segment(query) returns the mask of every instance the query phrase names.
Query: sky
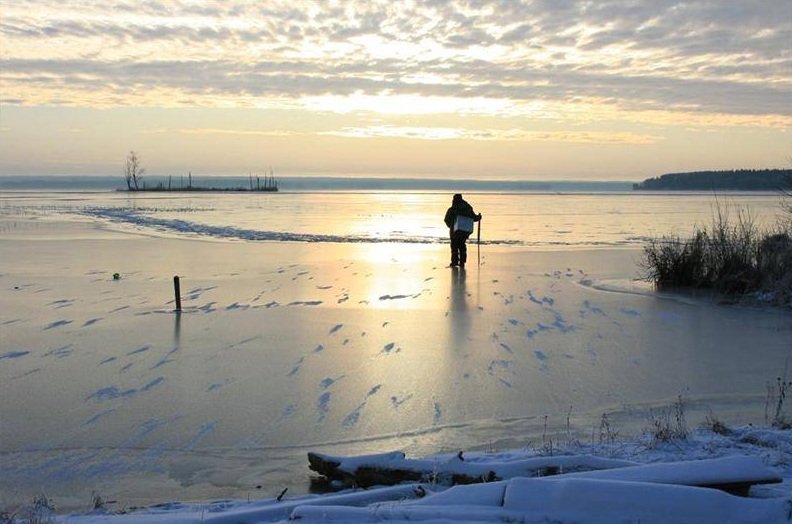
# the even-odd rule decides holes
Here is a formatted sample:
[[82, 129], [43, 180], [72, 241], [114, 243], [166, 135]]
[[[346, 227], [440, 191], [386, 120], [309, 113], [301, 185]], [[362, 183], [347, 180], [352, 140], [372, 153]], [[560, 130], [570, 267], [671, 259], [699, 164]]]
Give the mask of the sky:
[[517, 179], [638, 180], [668, 172], [711, 169], [792, 167], [792, 1], [788, 0], [421, 0], [314, 1], [310, 0], [110, 0], [104, 1], [0, 0], [0, 174], [119, 174], [128, 151], [136, 150], [150, 174], [244, 174], [269, 170], [284, 175], [389, 176]]

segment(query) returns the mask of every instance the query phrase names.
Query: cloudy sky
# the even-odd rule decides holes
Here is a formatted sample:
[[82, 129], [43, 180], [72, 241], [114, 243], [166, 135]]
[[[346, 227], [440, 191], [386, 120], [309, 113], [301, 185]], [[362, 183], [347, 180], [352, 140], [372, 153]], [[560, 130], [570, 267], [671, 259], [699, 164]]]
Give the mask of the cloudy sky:
[[119, 0], [96, 1], [0, 0], [0, 174], [53, 173], [117, 174], [129, 149], [137, 149], [151, 174], [208, 173], [244, 174], [273, 167], [279, 174], [488, 177], [520, 179], [640, 179], [674, 170], [787, 167], [792, 163], [792, 0], [427, 0], [267, 1]]

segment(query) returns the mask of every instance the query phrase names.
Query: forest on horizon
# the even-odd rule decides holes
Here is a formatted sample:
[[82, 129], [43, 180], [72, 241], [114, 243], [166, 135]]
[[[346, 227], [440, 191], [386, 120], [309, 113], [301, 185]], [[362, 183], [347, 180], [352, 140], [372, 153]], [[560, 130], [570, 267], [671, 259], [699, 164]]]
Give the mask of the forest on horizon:
[[633, 184], [633, 190], [711, 190], [715, 189], [724, 190], [773, 191], [788, 189], [792, 189], [792, 169], [741, 169], [739, 170], [703, 171], [664, 174], [658, 177], [649, 178], [639, 183]]

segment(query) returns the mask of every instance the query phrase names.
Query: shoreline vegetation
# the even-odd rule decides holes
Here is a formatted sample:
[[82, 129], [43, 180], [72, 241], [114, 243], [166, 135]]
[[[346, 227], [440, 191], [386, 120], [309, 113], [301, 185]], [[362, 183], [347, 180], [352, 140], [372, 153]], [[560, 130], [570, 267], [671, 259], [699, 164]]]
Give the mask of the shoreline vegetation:
[[703, 289], [712, 290], [719, 294], [728, 302], [752, 301], [782, 306], [792, 307], [792, 204], [785, 203], [783, 207], [785, 214], [774, 227], [762, 229], [757, 226], [749, 210], [739, 209], [734, 219], [729, 208], [716, 205], [710, 226], [698, 227], [689, 238], [671, 235], [650, 239], [644, 247], [643, 269], [645, 279], [653, 283], [658, 290]]
[[664, 174], [659, 177], [649, 178], [639, 183], [633, 184], [633, 190], [677, 190], [681, 191], [718, 190], [765, 191], [792, 190], [792, 169], [742, 169], [740, 170], [706, 171], [675, 173]]

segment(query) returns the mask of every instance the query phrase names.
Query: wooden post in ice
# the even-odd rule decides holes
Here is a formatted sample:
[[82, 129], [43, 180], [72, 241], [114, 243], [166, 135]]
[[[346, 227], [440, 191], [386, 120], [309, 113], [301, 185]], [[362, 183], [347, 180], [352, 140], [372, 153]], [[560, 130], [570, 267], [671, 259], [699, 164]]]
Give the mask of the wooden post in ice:
[[175, 300], [176, 307], [175, 311], [179, 313], [182, 311], [181, 303], [180, 288], [180, 280], [179, 276], [174, 276], [173, 279], [174, 286]]

